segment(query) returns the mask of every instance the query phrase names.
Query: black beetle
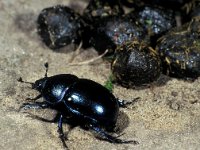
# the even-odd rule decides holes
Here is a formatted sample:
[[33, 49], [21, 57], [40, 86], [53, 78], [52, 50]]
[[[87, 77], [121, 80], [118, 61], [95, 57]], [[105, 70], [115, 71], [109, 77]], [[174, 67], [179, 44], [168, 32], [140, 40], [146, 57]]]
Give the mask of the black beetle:
[[[61, 74], [47, 77], [48, 63], [45, 64], [46, 70], [45, 77], [38, 80], [34, 83], [22, 81], [22, 77], [18, 79], [19, 82], [30, 83], [33, 89], [35, 89], [41, 93], [36, 97], [30, 100], [36, 100], [42, 97], [45, 99], [43, 102], [25, 103], [19, 108], [29, 109], [34, 108], [38, 109], [38, 108], [42, 109], [49, 108], [57, 110], [59, 116], [57, 116], [58, 120], [58, 130], [63, 145], [67, 148], [65, 141], [66, 138], [63, 132], [62, 125], [63, 119], [67, 119], [75, 120], [75, 124], [71, 125], [71, 127], [80, 126], [86, 129], [90, 129], [96, 132], [99, 136], [101, 138], [112, 143], [120, 143], [118, 144], [127, 143], [132, 143], [137, 144], [137, 141], [128, 140], [128, 141], [120, 139], [107, 133], [107, 131], [114, 131], [119, 111], [119, 107], [124, 107], [129, 104], [133, 102], [126, 102], [122, 100], [115, 98], [113, 94], [103, 86], [91, 80], [87, 79], [83, 79], [71, 74]], [[45, 121], [45, 119], [37, 117], [39, 119]], [[52, 122], [57, 121], [55, 118]]]

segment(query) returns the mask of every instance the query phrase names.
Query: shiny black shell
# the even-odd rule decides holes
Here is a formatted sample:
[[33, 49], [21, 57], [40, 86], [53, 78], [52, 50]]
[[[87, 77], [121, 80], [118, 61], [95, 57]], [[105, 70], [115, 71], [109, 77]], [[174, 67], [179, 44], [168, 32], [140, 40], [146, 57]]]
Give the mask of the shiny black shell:
[[115, 52], [115, 58], [112, 64], [112, 72], [115, 79], [119, 84], [125, 87], [130, 88], [134, 88], [135, 86], [139, 86], [148, 84], [154, 81], [160, 76], [161, 68], [159, 56], [157, 54], [155, 50], [137, 41], [133, 41], [125, 44], [117, 48]]
[[116, 122], [118, 115], [119, 109], [119, 105], [117, 100], [112, 93], [103, 86], [91, 80], [85, 79], [80, 79], [73, 75], [67, 74], [56, 75], [51, 77], [47, 77], [40, 79], [35, 82], [35, 86], [38, 91], [41, 92], [42, 96], [44, 97], [46, 102], [53, 106], [51, 107], [56, 109], [63, 114], [69, 114], [87, 124], [95, 124], [105, 128], [105, 129], [110, 130], [115, 127]]
[[70, 74], [64, 75], [66, 74], [59, 74], [61, 75], [56, 75], [51, 77], [45, 78], [40, 79], [35, 82], [35, 86], [36, 86], [38, 91], [40, 91], [42, 95], [48, 103], [53, 104], [53, 105], [61, 101], [62, 101], [63, 97], [64, 97], [65, 91], [67, 91], [70, 87], [73, 84], [77, 81], [79, 80], [78, 77], [75, 76]]
[[199, 19], [193, 19], [190, 23], [185, 25], [180, 28], [176, 28], [164, 36], [159, 39], [156, 49], [160, 55], [163, 66], [164, 70], [163, 68], [164, 73], [169, 75], [173, 77], [182, 78], [186, 78], [184, 79], [190, 78], [194, 79], [200, 76], [200, 43], [199, 34], [200, 32]]
[[45, 44], [50, 48], [54, 50], [61, 48], [72, 43], [79, 43], [81, 39], [81, 34], [82, 30], [83, 22], [80, 16], [73, 11], [73, 10], [66, 6], [57, 5], [59, 6], [50, 7], [43, 9], [40, 13], [37, 20], [37, 27], [38, 33], [42, 39]]
[[116, 99], [106, 88], [99, 84], [91, 80], [83, 79], [79, 79], [76, 83], [71, 86], [68, 91], [66, 91], [65, 95], [63, 99], [63, 100], [66, 105], [74, 115], [77, 115], [77, 117], [81, 117], [82, 115], [87, 116], [85, 120], [90, 122], [90, 121], [106, 128], [106, 127], [113, 128], [116, 122], [118, 115], [119, 107]]

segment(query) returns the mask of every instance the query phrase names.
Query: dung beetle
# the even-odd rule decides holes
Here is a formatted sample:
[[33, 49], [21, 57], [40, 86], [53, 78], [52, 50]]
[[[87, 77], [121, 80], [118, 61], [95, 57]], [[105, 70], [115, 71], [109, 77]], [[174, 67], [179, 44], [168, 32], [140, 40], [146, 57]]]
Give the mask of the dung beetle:
[[[98, 137], [111, 143], [116, 143], [120, 144], [125, 143], [132, 143], [137, 144], [137, 141], [119, 139], [117, 136], [111, 136], [108, 132], [114, 131], [119, 111], [119, 107], [125, 107], [134, 101], [126, 102], [115, 97], [110, 91], [100, 84], [88, 79], [78, 78], [77, 76], [70, 74], [60, 74], [49, 77], [47, 77], [48, 63], [45, 64], [46, 70], [45, 77], [35, 81], [35, 83], [27, 82], [23, 81], [21, 77], [17, 80], [20, 82], [32, 84], [32, 88], [40, 92], [40, 94], [36, 97], [30, 100], [36, 100], [42, 97], [44, 98], [44, 102], [26, 103], [23, 104], [20, 109], [41, 109], [50, 108], [58, 111], [58, 115], [52, 122], [58, 121], [58, 130], [59, 136], [62, 142], [64, 147], [67, 148], [65, 141], [66, 138], [63, 132], [62, 124], [64, 119], [69, 120], [74, 120], [76, 124], [70, 124], [72, 128], [76, 126], [79, 126], [85, 129], [89, 129], [97, 133]], [[44, 118], [37, 118], [44, 121]]]

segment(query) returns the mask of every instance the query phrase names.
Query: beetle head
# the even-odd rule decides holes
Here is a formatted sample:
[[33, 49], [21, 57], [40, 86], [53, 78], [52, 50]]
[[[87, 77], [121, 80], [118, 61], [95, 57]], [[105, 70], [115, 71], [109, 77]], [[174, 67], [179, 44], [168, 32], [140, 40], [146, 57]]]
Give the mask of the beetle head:
[[18, 79], [18, 82], [26, 83], [31, 85], [33, 90], [34, 89], [35, 89], [39, 91], [39, 92], [43, 92], [41, 91], [45, 88], [46, 82], [48, 79], [48, 77], [45, 77], [35, 81], [35, 83], [24, 81], [23, 81], [21, 77]]
[[44, 88], [46, 84], [46, 82], [48, 79], [47, 75], [48, 69], [48, 63], [45, 63], [44, 65], [46, 69], [45, 76], [45, 77], [35, 81], [35, 83], [24, 81], [23, 81], [21, 77], [17, 80], [20, 82], [30, 84], [32, 85], [32, 89], [35, 89], [39, 91], [39, 92], [43, 92], [42, 91]]
[[48, 77], [43, 77], [45, 78], [42, 78], [38, 80], [36, 80], [34, 84], [33, 83], [32, 88], [38, 90], [36, 91], [42, 92], [45, 87], [46, 83], [46, 82], [48, 79]]

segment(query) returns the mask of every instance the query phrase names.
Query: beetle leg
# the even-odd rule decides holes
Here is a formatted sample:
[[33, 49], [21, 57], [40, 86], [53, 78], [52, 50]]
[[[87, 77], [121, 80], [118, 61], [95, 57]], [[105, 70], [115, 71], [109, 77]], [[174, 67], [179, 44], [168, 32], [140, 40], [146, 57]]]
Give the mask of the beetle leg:
[[58, 114], [51, 120], [46, 119], [32, 114], [28, 112], [26, 113], [28, 113], [28, 117], [39, 120], [44, 122], [53, 123], [57, 123], [58, 121]]
[[136, 97], [138, 98], [135, 98], [131, 101], [121, 100], [123, 99], [117, 99], [119, 106], [120, 107], [126, 108], [127, 106], [136, 102], [140, 99], [140, 97]]
[[129, 141], [123, 140], [118, 138], [119, 136], [116, 137], [111, 135], [107, 133], [102, 129], [99, 127], [97, 127], [92, 125], [90, 126], [92, 130], [93, 130], [102, 138], [107, 141], [111, 143], [122, 144], [127, 144], [131, 143], [136, 144], [140, 144], [136, 141], [132, 140], [127, 140]]
[[42, 97], [42, 94], [39, 94], [39, 95], [33, 98], [28, 98], [25, 100], [34, 100], [34, 101]]
[[65, 142], [66, 139], [63, 131], [63, 127], [62, 124], [63, 120], [63, 116], [61, 113], [58, 123], [58, 128], [59, 138], [60, 138], [62, 142], [64, 147], [67, 149], [68, 149], [68, 147]]
[[26, 109], [24, 110], [31, 109], [45, 109], [51, 107], [45, 102], [36, 102], [34, 103], [25, 103], [19, 108], [19, 112], [21, 109]]

